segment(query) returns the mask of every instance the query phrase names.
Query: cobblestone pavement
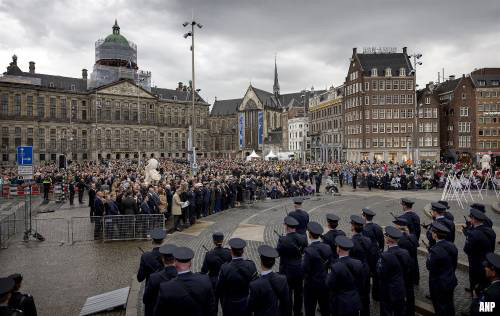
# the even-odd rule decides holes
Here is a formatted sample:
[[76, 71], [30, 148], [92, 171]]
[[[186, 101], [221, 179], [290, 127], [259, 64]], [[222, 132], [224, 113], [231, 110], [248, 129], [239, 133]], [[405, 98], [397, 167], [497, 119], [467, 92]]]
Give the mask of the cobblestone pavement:
[[[46, 243], [31, 242], [26, 244], [19, 242], [11, 242], [8, 249], [0, 250], [0, 276], [21, 271], [25, 276], [24, 289], [33, 294], [41, 315], [77, 315], [87, 297], [130, 285], [138, 267], [140, 253], [138, 246], [146, 250], [151, 248], [150, 243], [142, 241], [132, 242], [78, 242], [72, 245], [57, 242], [57, 235]], [[225, 232], [226, 240], [234, 236], [240, 236], [247, 240], [246, 256], [258, 263], [257, 247], [264, 243], [275, 245], [277, 240], [274, 230], [283, 234], [284, 228], [281, 222], [287, 211], [293, 208], [290, 198], [261, 202], [254, 205], [225, 211], [205, 218], [198, 224], [183, 232], [169, 235], [166, 241], [191, 247], [195, 252], [193, 271], [200, 270], [205, 251], [202, 246], [211, 247], [211, 234], [215, 231]], [[304, 208], [310, 213], [311, 219], [326, 225], [325, 214], [332, 211], [341, 217], [340, 227], [350, 235], [349, 215], [359, 213], [363, 207], [369, 207], [377, 213], [374, 221], [383, 226], [391, 224], [392, 218], [389, 212], [400, 213], [399, 199], [405, 195], [416, 200], [415, 209], [423, 221], [428, 223], [424, 210], [427, 204], [440, 198], [441, 191], [422, 191], [412, 192], [390, 191], [386, 192], [377, 190], [370, 192], [363, 190], [353, 192], [349, 189], [344, 189], [341, 196], [333, 197], [329, 195], [314, 196], [304, 202]], [[51, 219], [61, 218], [67, 220], [75, 217], [88, 216], [88, 207], [70, 207], [66, 204], [53, 213], [39, 214], [38, 218], [54, 223]], [[456, 309], [461, 312], [468, 306], [470, 299], [463, 289], [468, 283], [467, 272], [460, 270], [456, 272], [460, 282], [455, 292]], [[428, 293], [427, 274], [425, 267], [425, 256], [420, 256], [421, 283], [416, 292], [418, 299], [431, 303], [424, 296]], [[466, 209], [460, 209], [455, 202], [450, 202], [458, 224], [463, 222], [463, 215], [467, 214]], [[462, 249], [464, 240], [457, 230], [457, 245], [462, 260], [465, 259]], [[138, 297], [138, 315], [142, 315], [142, 289]], [[500, 216], [495, 213], [487, 211], [494, 223], [499, 223]], [[372, 304], [373, 315], [378, 315], [378, 303]], [[494, 199], [490, 196], [487, 204], [493, 203]], [[0, 202], [0, 210], [4, 204]]]

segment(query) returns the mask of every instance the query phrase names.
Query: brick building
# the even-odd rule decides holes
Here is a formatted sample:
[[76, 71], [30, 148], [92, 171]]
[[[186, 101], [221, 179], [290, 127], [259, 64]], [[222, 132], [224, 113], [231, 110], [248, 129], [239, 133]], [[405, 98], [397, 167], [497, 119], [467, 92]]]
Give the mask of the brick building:
[[209, 117], [210, 137], [212, 142], [211, 147], [214, 151], [212, 155], [213, 157], [222, 158], [236, 158], [236, 154], [238, 150], [238, 108], [243, 99], [236, 99], [218, 100], [216, 98]]
[[436, 86], [432, 81], [425, 88], [417, 91], [418, 116], [417, 125], [418, 141], [417, 146], [418, 152], [418, 156], [421, 161], [440, 161], [440, 136], [439, 107], [440, 105], [439, 100], [434, 93]]

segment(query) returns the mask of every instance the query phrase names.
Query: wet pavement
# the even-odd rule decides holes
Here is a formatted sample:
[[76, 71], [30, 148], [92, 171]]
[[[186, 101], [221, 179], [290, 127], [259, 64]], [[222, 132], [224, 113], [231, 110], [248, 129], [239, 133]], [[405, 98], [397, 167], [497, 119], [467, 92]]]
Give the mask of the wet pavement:
[[[0, 276], [20, 271], [24, 276], [24, 290], [34, 295], [40, 315], [77, 315], [84, 303], [87, 297], [131, 285], [139, 264], [140, 252], [138, 248], [149, 249], [151, 244], [146, 241], [108, 242], [87, 241], [92, 239], [92, 227], [88, 221], [74, 221], [79, 218], [85, 219], [88, 215], [88, 207], [82, 206], [69, 207], [67, 203], [53, 213], [38, 214], [37, 219], [45, 223], [42, 229], [47, 236], [47, 242], [30, 241], [26, 244], [16, 240], [10, 241], [8, 249], [0, 250]], [[211, 243], [211, 234], [215, 231], [223, 231], [227, 238], [234, 236], [244, 237], [248, 242], [246, 256], [258, 263], [257, 247], [264, 243], [275, 245], [277, 238], [274, 231], [283, 232], [282, 220], [286, 213], [285, 205], [291, 211], [293, 203], [288, 199], [261, 202], [249, 207], [229, 210], [204, 218], [200, 223], [186, 231], [169, 235], [166, 241], [191, 247], [195, 252], [193, 271], [199, 271], [205, 252], [203, 246], [209, 247]], [[341, 217], [340, 227], [350, 235], [349, 215], [360, 212], [363, 207], [369, 207], [377, 213], [374, 221], [383, 226], [391, 224], [392, 218], [389, 212], [400, 213], [399, 199], [404, 196], [408, 196], [416, 200], [415, 209], [424, 223], [430, 222], [423, 210], [428, 203], [439, 199], [442, 193], [438, 191], [422, 191], [412, 192], [390, 191], [386, 192], [377, 190], [370, 192], [359, 189], [356, 193], [346, 188], [341, 196], [324, 195], [305, 201], [304, 208], [310, 212], [311, 219], [326, 225], [325, 214], [332, 211]], [[468, 282], [466, 271], [457, 271], [459, 285], [455, 292], [455, 299], [458, 311], [465, 310], [470, 300], [463, 288]], [[427, 292], [427, 272], [425, 268], [425, 256], [420, 257], [421, 280], [420, 287], [417, 291], [419, 299], [431, 303], [424, 297]], [[458, 225], [464, 221], [462, 215], [469, 213], [464, 209], [460, 209], [455, 202], [450, 202]], [[457, 245], [461, 260], [465, 260], [462, 234], [457, 230]], [[499, 215], [490, 210], [486, 213], [491, 217], [494, 223], [500, 223]], [[84, 235], [76, 242], [73, 229]], [[374, 315], [378, 315], [378, 304], [373, 304]], [[494, 195], [488, 197], [487, 204], [494, 203]], [[138, 304], [137, 315], [142, 315], [141, 304]], [[141, 301], [141, 292], [136, 300]], [[72, 228], [72, 221], [77, 224]]]

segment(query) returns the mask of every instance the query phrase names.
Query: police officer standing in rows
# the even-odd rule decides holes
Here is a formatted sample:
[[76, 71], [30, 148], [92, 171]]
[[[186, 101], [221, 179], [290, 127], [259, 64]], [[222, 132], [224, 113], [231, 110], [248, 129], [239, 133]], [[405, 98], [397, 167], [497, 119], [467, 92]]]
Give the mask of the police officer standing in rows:
[[301, 197], [295, 197], [293, 198], [294, 206], [295, 210], [291, 212], [287, 215], [293, 217], [299, 223], [296, 229], [296, 232], [305, 236], [306, 236], [306, 231], [307, 225], [309, 222], [309, 215], [306, 211], [302, 209], [303, 198]]
[[332, 253], [332, 262], [333, 262], [338, 258], [337, 251], [337, 246], [335, 242], [336, 237], [341, 235], [345, 236], [346, 234], [342, 230], [338, 229], [337, 230], [338, 225], [338, 221], [340, 220], [339, 216], [329, 213], [327, 215], [326, 213], [327, 224], [329, 229], [330, 230], [320, 237], [324, 240], [324, 242], [330, 246]]
[[486, 215], [477, 209], [471, 208], [469, 217], [470, 221], [468, 225], [461, 227], [466, 238], [466, 240], [463, 251], [467, 254], [469, 266], [469, 273], [470, 289], [475, 290], [477, 285], [481, 291], [487, 284], [486, 276], [484, 272], [483, 263], [486, 258], [486, 254], [495, 251], [496, 235], [492, 228], [489, 227], [484, 224], [487, 218]]
[[457, 279], [455, 273], [457, 267], [458, 253], [457, 249], [454, 244], [445, 238], [450, 234], [450, 231], [442, 222], [436, 221], [431, 224], [431, 229], [432, 239], [436, 241], [430, 248], [426, 263], [427, 270], [429, 271], [429, 287], [431, 300], [435, 311], [435, 316], [444, 316], [455, 315], [455, 311], [453, 299], [454, 290], [457, 285]]
[[[223, 233], [219, 232], [215, 232], [212, 236], [213, 242], [215, 247], [211, 250], [206, 252], [204, 260], [202, 265], [201, 272], [203, 274], [208, 274], [211, 281], [215, 293], [217, 281], [221, 267], [225, 263], [232, 261], [231, 252], [228, 248], [223, 248], [222, 245], [224, 238]], [[218, 306], [219, 299], [217, 295], [215, 295], [216, 303]]]
[[0, 278], [0, 316], [24, 316], [24, 313], [22, 311], [9, 307], [8, 304], [15, 286], [15, 281], [9, 277], [5, 278]]
[[352, 240], [342, 235], [336, 237], [335, 242], [337, 246], [337, 251], [338, 259], [331, 267], [331, 271], [328, 276], [326, 282], [329, 289], [330, 299], [330, 309], [331, 315], [340, 316], [358, 316], [362, 308], [361, 297], [360, 293], [364, 286], [365, 273], [363, 270], [363, 264], [360, 260], [349, 257], [349, 252], [354, 246]]
[[328, 289], [325, 282], [331, 262], [332, 256], [331, 247], [319, 239], [323, 232], [323, 228], [318, 222], [309, 222], [307, 228], [310, 245], [305, 248], [302, 263], [302, 267], [304, 274], [304, 298], [305, 316], [315, 316], [317, 305], [319, 306], [322, 316], [329, 316], [329, 300]]
[[286, 230], [286, 235], [279, 238], [277, 245], [277, 250], [280, 256], [280, 262], [279, 273], [286, 276], [289, 287], [290, 297], [293, 302], [293, 311], [295, 316], [299, 316], [302, 315], [303, 298], [303, 282], [302, 257], [304, 250], [307, 246], [307, 241], [306, 236], [299, 234], [296, 230], [300, 223], [290, 215], [284, 218], [284, 223]]
[[154, 314], [156, 316], [172, 315], [193, 316], [216, 316], [215, 300], [210, 280], [206, 275], [191, 272], [191, 261], [194, 256], [194, 252], [189, 248], [185, 247], [177, 247], [173, 252], [177, 273], [177, 277], [165, 282], [161, 283]]
[[[374, 245], [378, 247], [378, 253], [382, 252], [384, 249], [384, 234], [381, 227], [377, 224], [372, 222], [373, 217], [377, 214], [371, 210], [367, 208], [362, 208], [362, 215], [365, 221], [362, 234], [370, 239], [373, 247]], [[379, 293], [378, 292], [378, 280], [377, 275], [375, 272], [375, 262], [372, 262], [370, 269], [372, 280], [372, 297], [374, 300], [378, 300]]]
[[[434, 220], [433, 224], [437, 222], [445, 226], [449, 232], [444, 239], [453, 243], [455, 238], [455, 227], [454, 223], [444, 216], [446, 210], [445, 206], [441, 204], [436, 202], [432, 202], [431, 204], [432, 216]], [[426, 234], [427, 238], [429, 242], [429, 247], [431, 247], [437, 242], [433, 238], [433, 232], [429, 225]]]
[[484, 225], [488, 226], [488, 227], [492, 228], [493, 225], [491, 219], [484, 213], [486, 213], [486, 208], [484, 204], [478, 203], [474, 203], [469, 207], [474, 208], [482, 212], [486, 217], [485, 222], [484, 220]]
[[153, 273], [150, 275], [149, 280], [146, 285], [143, 297], [143, 302], [145, 306], [145, 316], [150, 316], [154, 315], [154, 307], [155, 307], [160, 287], [161, 284], [170, 280], [177, 276], [177, 271], [175, 267], [175, 261], [173, 255], [173, 251], [178, 247], [172, 244], [165, 244], [159, 248], [159, 252], [161, 255], [164, 266], [164, 269]]
[[33, 297], [29, 294], [25, 293], [21, 293], [20, 291], [22, 284], [23, 279], [22, 274], [16, 273], [9, 276], [9, 278], [13, 279], [15, 283], [15, 287], [11, 294], [11, 297], [8, 304], [11, 308], [23, 311], [25, 316], [36, 316], [37, 312]]
[[493, 253], [488, 253], [486, 256], [486, 260], [484, 263], [484, 271], [487, 278], [490, 283], [486, 289], [480, 293], [479, 297], [474, 298], [471, 306], [470, 313], [472, 316], [481, 315], [485, 315], [484, 311], [480, 313], [480, 306], [483, 305], [483, 310], [487, 303], [491, 307], [493, 302], [495, 305], [493, 311], [497, 311], [500, 307], [500, 255]]
[[141, 257], [139, 269], [137, 275], [137, 280], [140, 282], [146, 280], [146, 285], [150, 275], [155, 272], [161, 270], [164, 266], [159, 248], [163, 241], [166, 236], [166, 232], [160, 228], [155, 228], [150, 232], [150, 236], [152, 240], [153, 246], [152, 251], [144, 252]]
[[228, 243], [231, 249], [232, 260], [228, 263], [222, 264], [220, 271], [216, 287], [216, 296], [220, 298], [222, 307], [223, 315], [232, 316], [241, 316], [248, 315], [247, 303], [249, 290], [249, 285], [257, 276], [257, 271], [255, 263], [251, 260], [243, 258], [244, 250], [246, 246], [246, 242], [239, 238], [231, 238]]
[[401, 201], [402, 208], [404, 213], [400, 216], [403, 218], [407, 220], [410, 233], [415, 235], [418, 241], [420, 238], [421, 230], [420, 223], [420, 219], [419, 217], [412, 209], [414, 203], [415, 202], [407, 198], [403, 198]]
[[292, 316], [292, 308], [289, 295], [288, 285], [285, 276], [273, 272], [271, 268], [275, 265], [275, 260], [279, 255], [276, 249], [266, 245], [261, 245], [258, 249], [262, 271], [259, 278], [251, 282], [249, 287], [248, 310], [254, 316], [266, 316], [270, 315], [283, 316]]

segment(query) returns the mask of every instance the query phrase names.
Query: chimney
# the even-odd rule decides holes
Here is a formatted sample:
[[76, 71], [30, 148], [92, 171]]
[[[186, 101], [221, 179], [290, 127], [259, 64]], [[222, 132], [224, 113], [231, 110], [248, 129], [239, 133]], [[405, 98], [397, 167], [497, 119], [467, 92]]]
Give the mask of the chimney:
[[87, 69], [82, 69], [82, 79], [86, 79], [85, 80], [88, 78], [88, 73]]
[[35, 72], [35, 63], [34, 61], [30, 61], [29, 64], [29, 72], [30, 74], [34, 74]]
[[407, 55], [407, 47], [404, 47], [402, 48], [403, 54]]
[[462, 78], [465, 78], [465, 74], [462, 74]]
[[357, 53], [357, 48], [355, 48], [357, 47], [353, 48], [353, 55], [356, 55]]
[[449, 78], [449, 80], [455, 80], [455, 75], [450, 75]]

